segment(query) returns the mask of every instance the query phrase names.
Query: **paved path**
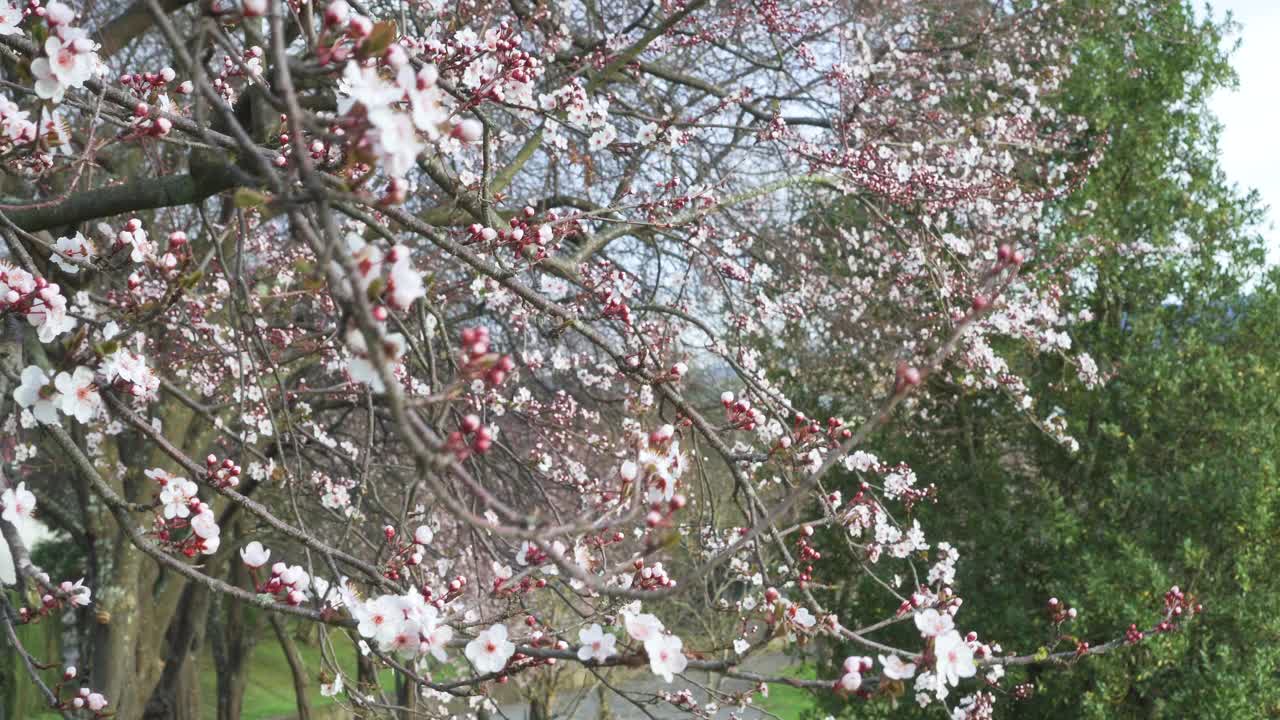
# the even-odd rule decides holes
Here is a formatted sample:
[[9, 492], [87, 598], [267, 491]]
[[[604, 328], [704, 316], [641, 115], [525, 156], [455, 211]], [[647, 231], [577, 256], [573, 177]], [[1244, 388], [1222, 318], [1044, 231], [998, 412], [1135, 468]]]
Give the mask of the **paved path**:
[[[614, 720], [634, 720], [688, 718], [688, 713], [682, 712], [663, 702], [651, 702], [653, 693], [666, 689], [673, 691], [688, 687], [700, 705], [708, 701], [708, 694], [697, 687], [711, 685], [709, 673], [696, 671], [685, 674], [692, 682], [682, 683], [679, 678], [669, 686], [646, 671], [634, 671], [623, 675], [619, 673], [610, 682], [615, 688], [638, 702], [640, 706], [622, 697], [616, 692], [606, 689], [604, 694], [608, 705], [608, 714], [600, 714], [600, 696], [596, 690], [562, 692], [557, 697], [553, 712], [555, 717], [589, 720], [610, 716]], [[796, 661], [782, 654], [768, 654], [751, 658], [741, 667], [745, 671], [777, 676]], [[502, 704], [501, 715], [495, 713], [494, 720], [529, 720], [528, 706], [524, 704]], [[741, 691], [753, 685], [748, 681], [726, 678], [718, 685], [721, 692]], [[739, 716], [746, 718], [768, 718], [772, 716], [754, 709], [748, 709]], [[727, 719], [736, 708], [722, 708], [715, 717]]]
[[[586, 691], [565, 690], [558, 694], [553, 709], [553, 717], [559, 720], [604, 720], [670, 720], [676, 718], [688, 719], [689, 715], [662, 701], [654, 701], [653, 694], [665, 689], [673, 692], [689, 687], [699, 704], [706, 704], [709, 695], [698, 686], [709, 686], [713, 680], [708, 672], [695, 671], [684, 674], [691, 682], [685, 682], [678, 678], [668, 686], [645, 668], [622, 672], [615, 670], [608, 680], [612, 686], [636, 702], [632, 702], [612, 690], [604, 689], [604, 698], [608, 704], [608, 713], [601, 715], [600, 693], [590, 685]], [[796, 663], [794, 659], [779, 652], [755, 656], [742, 665], [742, 670], [767, 675], [777, 676]], [[491, 720], [531, 720], [528, 705], [524, 703], [500, 703], [500, 713], [491, 713]], [[316, 708], [313, 714], [317, 720], [350, 720], [350, 713], [339, 707]], [[718, 687], [721, 692], [737, 692], [751, 687], [751, 682], [724, 677]], [[775, 717], [750, 707], [739, 716], [750, 719]], [[736, 708], [720, 708], [715, 718], [726, 719]], [[278, 720], [293, 720], [294, 716], [286, 716]]]

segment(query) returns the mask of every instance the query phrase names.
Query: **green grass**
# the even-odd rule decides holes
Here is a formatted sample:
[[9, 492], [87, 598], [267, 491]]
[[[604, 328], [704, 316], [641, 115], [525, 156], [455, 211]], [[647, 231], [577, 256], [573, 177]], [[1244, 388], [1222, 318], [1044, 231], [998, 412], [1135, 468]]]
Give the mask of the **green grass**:
[[[783, 720], [799, 720], [804, 712], [816, 706], [812, 692], [808, 690], [784, 685], [776, 684], [769, 687], [769, 696], [758, 701], [759, 706], [764, 710], [775, 715]], [[806, 663], [788, 669], [783, 675], [800, 679], [816, 679], [816, 669], [811, 665]]]
[[[242, 720], [272, 720], [279, 718], [293, 717], [297, 710], [292, 675], [282, 649], [274, 636], [266, 636], [256, 645], [247, 667]], [[334, 704], [334, 699], [320, 696], [318, 678], [322, 665], [320, 648], [315, 645], [297, 642], [297, 649], [306, 668], [312, 708], [318, 710]], [[206, 650], [198, 673], [201, 685], [201, 717], [211, 720], [216, 717], [216, 675], [213, 671], [213, 658]], [[23, 672], [19, 672], [17, 707], [26, 709], [17, 715], [35, 720], [55, 720], [61, 716], [44, 711], [36, 691]], [[31, 647], [45, 646], [49, 657], [56, 656], [47, 636], [48, 628], [43, 624], [18, 628], [25, 644]], [[335, 653], [340, 664], [350, 678], [356, 675], [355, 649], [335, 635]], [[389, 685], [392, 681], [392, 671], [385, 671], [382, 681]]]
[[[294, 717], [297, 707], [292, 675], [283, 650], [273, 635], [266, 635], [257, 643], [248, 664], [242, 708], [242, 720], [269, 720]], [[337, 699], [320, 696], [319, 677], [323, 667], [321, 651], [319, 645], [296, 640], [295, 645], [306, 670], [310, 704], [313, 710], [320, 710], [334, 704]], [[201, 682], [201, 717], [209, 720], [216, 718], [216, 674], [212, 671], [213, 659], [207, 651], [202, 659]], [[334, 654], [350, 683], [357, 675], [356, 649], [339, 633], [331, 633]], [[378, 674], [382, 687], [394, 687], [394, 670], [384, 669]], [[450, 668], [433, 668], [435, 677], [448, 677]]]
[[[15, 717], [27, 717], [45, 706], [37, 688], [30, 680], [16, 653], [9, 649], [6, 642], [0, 642], [0, 660], [9, 664], [8, 671], [13, 673], [12, 678], [15, 683], [11, 697], [0, 697], [0, 711], [7, 709], [11, 710]], [[17, 626], [16, 631], [19, 640], [26, 649], [38, 658], [56, 657], [57, 641], [60, 625], [54, 617], [44, 622]]]
[[[242, 717], [246, 720], [263, 720], [290, 716], [297, 711], [292, 675], [282, 649], [274, 637], [266, 637], [257, 643], [247, 668]], [[320, 649], [316, 646], [297, 643], [298, 652], [308, 672], [308, 686], [313, 690], [310, 698], [313, 709], [332, 704], [333, 699], [322, 697], [319, 692], [318, 674], [322, 666]], [[202, 658], [201, 685], [201, 715], [205, 718], [216, 718], [216, 675], [212, 670], [213, 658], [207, 654]], [[355, 668], [354, 649], [335, 649], [341, 665], [353, 675]]]
[[[247, 666], [242, 716], [244, 720], [274, 720], [293, 717], [296, 712], [292, 675], [282, 649], [270, 631], [256, 646]], [[770, 686], [769, 696], [758, 700], [759, 707], [785, 720], [799, 720], [805, 712], [816, 706], [812, 693], [804, 689], [775, 684]], [[318, 679], [322, 665], [320, 648], [316, 645], [297, 641], [296, 646], [306, 669], [312, 709], [320, 711], [334, 704], [334, 699], [320, 696]], [[211, 720], [216, 717], [216, 675], [213, 671], [213, 658], [206, 649], [198, 673], [201, 685], [201, 717]], [[20, 707], [27, 707], [27, 713], [17, 715], [35, 720], [58, 720], [56, 715], [39, 711], [39, 699], [35, 697], [33, 687], [24, 687], [25, 674], [19, 674]], [[50, 637], [54, 628], [43, 624], [19, 628], [25, 643], [32, 647], [45, 647], [50, 657], [55, 656]], [[338, 662], [350, 678], [356, 675], [355, 647], [335, 633], [333, 637]], [[790, 677], [814, 680], [817, 671], [810, 663], [790, 667], [785, 674]], [[393, 685], [393, 671], [385, 670], [381, 679], [385, 688]], [[436, 668], [437, 677], [449, 677], [451, 668]]]

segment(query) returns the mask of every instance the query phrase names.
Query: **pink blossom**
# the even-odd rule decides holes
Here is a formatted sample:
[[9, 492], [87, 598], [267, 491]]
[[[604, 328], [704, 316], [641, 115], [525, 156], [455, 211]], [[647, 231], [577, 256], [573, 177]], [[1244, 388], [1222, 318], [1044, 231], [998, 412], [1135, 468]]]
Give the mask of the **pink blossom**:
[[465, 655], [479, 673], [495, 673], [503, 669], [509, 659], [515, 651], [515, 645], [508, 640], [508, 632], [506, 626], [499, 624], [495, 624], [478, 635], [465, 646]]
[[976, 673], [976, 668], [973, 652], [966, 641], [961, 637], [958, 631], [949, 630], [935, 637], [934, 653], [936, 657], [936, 663], [935, 672], [939, 679], [945, 679], [948, 684], [954, 686], [959, 684], [959, 679], [973, 677]]
[[94, 372], [87, 367], [79, 366], [70, 374], [61, 371], [56, 377], [54, 383], [60, 395], [58, 402], [58, 409], [65, 414], [74, 417], [81, 423], [88, 423], [98, 412], [102, 404], [101, 398], [94, 383]]
[[955, 626], [952, 617], [948, 614], [939, 612], [932, 608], [916, 613], [914, 619], [916, 626], [924, 637], [936, 637], [951, 630]]
[[576, 655], [583, 661], [591, 660], [597, 662], [602, 662], [617, 653], [615, 649], [617, 638], [610, 633], [605, 633], [598, 623], [594, 623], [590, 626], [579, 630], [579, 640], [581, 644]]
[[651, 671], [669, 683], [673, 681], [673, 675], [684, 671], [688, 663], [687, 657], [682, 652], [683, 644], [681, 639], [674, 635], [659, 633], [645, 642], [645, 648], [649, 658]]
[[21, 482], [14, 488], [9, 488], [0, 493], [0, 518], [12, 524], [16, 525], [21, 521], [32, 517], [36, 507], [36, 498], [34, 494], [27, 490], [25, 482]]

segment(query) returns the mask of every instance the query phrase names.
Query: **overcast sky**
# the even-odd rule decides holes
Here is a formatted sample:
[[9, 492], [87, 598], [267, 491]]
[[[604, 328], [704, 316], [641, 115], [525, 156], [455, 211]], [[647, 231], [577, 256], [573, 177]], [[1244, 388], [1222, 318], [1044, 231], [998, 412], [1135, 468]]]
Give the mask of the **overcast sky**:
[[1261, 194], [1263, 202], [1271, 208], [1264, 234], [1269, 240], [1272, 263], [1280, 261], [1280, 233], [1275, 226], [1280, 217], [1280, 0], [1218, 0], [1213, 7], [1214, 15], [1220, 18], [1229, 9], [1237, 23], [1241, 45], [1231, 59], [1239, 77], [1239, 88], [1232, 92], [1220, 92], [1212, 99], [1212, 107], [1224, 126], [1222, 141], [1222, 167], [1230, 179], [1243, 187], [1257, 189]]

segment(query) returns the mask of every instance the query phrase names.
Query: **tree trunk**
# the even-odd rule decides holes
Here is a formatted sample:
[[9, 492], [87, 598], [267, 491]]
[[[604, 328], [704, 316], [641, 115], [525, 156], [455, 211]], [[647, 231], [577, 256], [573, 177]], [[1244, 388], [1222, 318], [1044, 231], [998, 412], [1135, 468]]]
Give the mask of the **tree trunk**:
[[397, 673], [396, 678], [397, 701], [401, 708], [399, 715], [404, 720], [410, 720], [419, 716], [417, 711], [418, 703], [417, 683]]
[[311, 720], [312, 716], [309, 697], [309, 685], [306, 669], [301, 657], [298, 652], [295, 640], [289, 633], [282, 620], [276, 614], [271, 614], [268, 618], [280, 644], [290, 668], [293, 680], [296, 698], [297, 711], [297, 720]]
[[104, 565], [111, 568], [110, 581], [94, 596], [97, 621], [94, 632], [90, 685], [104, 693], [111, 700], [112, 708], [120, 718], [141, 718], [143, 706], [163, 667], [163, 663], [156, 653], [145, 658], [139, 650], [140, 635], [145, 631], [156, 632], [155, 628], [162, 625], [152, 605], [141, 591], [139, 578], [144, 560], [140, 552], [128, 544], [128, 540], [116, 539], [113, 561]]
[[[216, 677], [217, 720], [240, 720], [244, 693], [247, 681], [246, 668], [256, 643], [257, 633], [252, 627], [247, 617], [253, 612], [243, 604], [220, 596], [209, 610], [210, 639]], [[242, 564], [232, 560], [229, 582], [242, 587], [248, 574]]]
[[188, 583], [167, 630], [164, 648], [166, 663], [160, 679], [147, 704], [144, 720], [197, 720], [201, 719], [198, 675], [200, 654], [203, 644], [210, 597], [210, 591], [203, 586]]
[[547, 696], [539, 696], [531, 699], [529, 705], [529, 720], [551, 720], [551, 697]]

